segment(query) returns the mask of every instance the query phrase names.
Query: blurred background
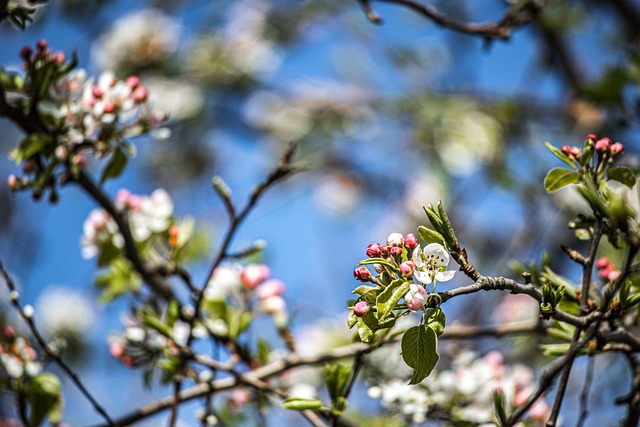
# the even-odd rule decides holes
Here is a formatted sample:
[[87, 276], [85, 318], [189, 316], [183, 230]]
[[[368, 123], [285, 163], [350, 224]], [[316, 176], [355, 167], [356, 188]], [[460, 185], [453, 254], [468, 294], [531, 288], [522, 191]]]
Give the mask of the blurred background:
[[[308, 337], [310, 324], [336, 319], [336, 329], [344, 328], [345, 302], [355, 284], [351, 272], [371, 241], [384, 241], [390, 232], [410, 233], [427, 221], [421, 206], [442, 200], [471, 261], [485, 275], [511, 275], [509, 260], [538, 263], [547, 248], [553, 268], [577, 284], [580, 272], [560, 253], [560, 242], [584, 249], [565, 225], [583, 207], [570, 188], [548, 196], [540, 185], [547, 171], [561, 163], [546, 150], [543, 142], [581, 146], [588, 132], [624, 143], [626, 165], [638, 170], [640, 98], [640, 5], [630, 0], [594, 1], [547, 0], [534, 2], [542, 8], [532, 21], [515, 30], [508, 41], [491, 41], [445, 29], [399, 5], [372, 3], [384, 24], [371, 24], [355, 0], [120, 1], [116, 0], [63, 0], [40, 6], [33, 24], [23, 33], [5, 21], [0, 27], [0, 62], [5, 69], [21, 70], [20, 48], [45, 37], [52, 49], [78, 53], [79, 65], [93, 75], [110, 69], [120, 77], [139, 75], [157, 106], [170, 115], [171, 137], [165, 141], [137, 138], [138, 153], [122, 177], [105, 187], [112, 196], [121, 187], [142, 195], [162, 186], [173, 196], [178, 216], [191, 215], [209, 231], [213, 248], [226, 226], [225, 210], [211, 189], [211, 176], [220, 174], [233, 190], [233, 198], [241, 205], [291, 141], [299, 143], [297, 158], [310, 168], [268, 192], [239, 233], [232, 247], [241, 250], [260, 238], [268, 242], [262, 258], [288, 286], [287, 299], [294, 315], [293, 330]], [[108, 355], [106, 334], [121, 329], [121, 318], [130, 303], [124, 298], [106, 306], [96, 302], [96, 263], [82, 259], [79, 244], [84, 219], [94, 206], [76, 187], [65, 188], [57, 205], [32, 201], [27, 193], [11, 195], [5, 185], [0, 188], [0, 259], [16, 279], [26, 302], [33, 304], [43, 329], [72, 329], [80, 352], [74, 363], [105, 408], [119, 415], [171, 390], [160, 387], [145, 391], [141, 379]], [[535, 317], [537, 309], [487, 293], [445, 304], [449, 322], [488, 324], [518, 316]], [[516, 1], [428, 1], [448, 17], [470, 22], [498, 21]], [[65, 419], [75, 425], [98, 421], [95, 414], [73, 387], [67, 387]], [[622, 366], [618, 377], [597, 377], [596, 386], [604, 396], [620, 396], [629, 385], [616, 380], [628, 375]], [[611, 398], [595, 400], [590, 420], [596, 423], [620, 415]], [[1, 121], [0, 148], [5, 154], [18, 143], [21, 134], [10, 122]], [[506, 357], [538, 363], [540, 355], [518, 352], [514, 346]], [[18, 169], [5, 155], [0, 157], [0, 175], [7, 176]], [[490, 339], [468, 344], [481, 353], [501, 345]], [[204, 284], [207, 261], [192, 266], [194, 280]], [[566, 415], [577, 405], [577, 392], [566, 400]], [[464, 285], [468, 280], [460, 274], [448, 286]], [[182, 411], [189, 426], [189, 411]]]

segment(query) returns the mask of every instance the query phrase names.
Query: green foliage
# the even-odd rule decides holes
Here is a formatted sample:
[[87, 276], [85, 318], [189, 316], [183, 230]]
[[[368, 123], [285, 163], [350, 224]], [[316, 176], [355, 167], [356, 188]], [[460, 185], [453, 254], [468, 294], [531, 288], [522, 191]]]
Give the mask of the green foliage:
[[396, 306], [399, 301], [409, 290], [411, 283], [398, 279], [392, 282], [378, 295], [376, 303], [377, 308], [378, 320], [384, 320], [389, 315]]
[[424, 325], [410, 327], [403, 336], [401, 345], [403, 359], [408, 366], [415, 369], [409, 384], [418, 384], [430, 374], [439, 359], [437, 351], [437, 337], [435, 331], [431, 328]]
[[580, 176], [578, 172], [570, 171], [563, 168], [554, 168], [547, 174], [544, 180], [544, 186], [546, 191], [550, 193], [554, 192], [568, 185], [575, 184], [580, 181]]
[[128, 160], [127, 156], [120, 147], [116, 147], [113, 151], [109, 161], [104, 168], [100, 180], [101, 185], [109, 179], [116, 178], [121, 175], [125, 168]]
[[96, 286], [101, 290], [100, 299], [103, 303], [107, 303], [124, 294], [131, 291], [135, 292], [139, 289], [142, 282], [139, 275], [128, 260], [122, 257], [119, 257], [112, 260], [106, 272], [99, 276], [96, 280]]
[[47, 417], [51, 424], [58, 424], [62, 418], [63, 403], [60, 383], [57, 377], [50, 373], [45, 372], [31, 378], [27, 381], [25, 392], [29, 405], [29, 427], [39, 427]]
[[316, 399], [301, 398], [295, 397], [289, 397], [282, 403], [282, 407], [286, 409], [299, 411], [306, 410], [312, 410], [316, 411], [322, 409], [322, 403], [320, 400]]

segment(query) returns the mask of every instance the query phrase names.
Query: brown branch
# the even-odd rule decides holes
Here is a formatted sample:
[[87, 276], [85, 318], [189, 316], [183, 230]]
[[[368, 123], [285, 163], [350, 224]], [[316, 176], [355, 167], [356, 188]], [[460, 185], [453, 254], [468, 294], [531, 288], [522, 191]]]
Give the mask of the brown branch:
[[[508, 40], [511, 36], [512, 30], [527, 23], [533, 19], [537, 13], [536, 8], [528, 9], [528, 3], [523, 6], [515, 6], [509, 10], [499, 22], [493, 22], [481, 24], [464, 22], [452, 19], [437, 11], [434, 7], [422, 4], [415, 0], [378, 0], [378, 1], [400, 5], [406, 7], [423, 16], [442, 27], [466, 34], [480, 36], [486, 39], [495, 39]], [[377, 14], [367, 7], [368, 3], [360, 0], [368, 18], [371, 19], [371, 13]]]
[[26, 315], [22, 307], [19, 302], [19, 297], [14, 283], [0, 261], [0, 275], [4, 280], [7, 287], [11, 295], [11, 302], [27, 325], [32, 334], [46, 355], [53, 360], [65, 373], [79, 390], [91, 404], [96, 412], [98, 412], [105, 420], [108, 426], [115, 426], [114, 422], [103, 407], [97, 401], [82, 382], [80, 378], [66, 362], [62, 359], [58, 353], [51, 349], [42, 335], [37, 328], [33, 319], [30, 315]]

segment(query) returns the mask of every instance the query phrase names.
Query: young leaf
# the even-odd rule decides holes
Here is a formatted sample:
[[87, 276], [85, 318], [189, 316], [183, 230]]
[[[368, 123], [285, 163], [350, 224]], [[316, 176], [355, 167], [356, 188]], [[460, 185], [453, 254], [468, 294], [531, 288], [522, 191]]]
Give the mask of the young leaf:
[[629, 188], [633, 188], [636, 182], [636, 176], [634, 172], [630, 169], [626, 167], [611, 167], [607, 173], [608, 179], [617, 181], [625, 185]]
[[41, 425], [47, 416], [52, 423], [57, 423], [61, 420], [62, 414], [62, 400], [60, 382], [56, 376], [50, 373], [44, 372], [30, 379], [27, 384], [25, 393], [30, 406], [29, 427], [35, 427]]
[[550, 170], [544, 180], [545, 190], [549, 193], [554, 192], [568, 185], [578, 183], [580, 179], [578, 172], [569, 171], [563, 168], [555, 168]]
[[566, 155], [560, 150], [548, 142], [545, 142], [545, 145], [549, 151], [572, 168], [575, 168], [575, 164], [571, 161], [567, 155]]
[[117, 178], [123, 172], [126, 165], [128, 159], [126, 155], [120, 148], [116, 148], [113, 153], [109, 161], [103, 170], [100, 180], [100, 184], [102, 184], [108, 179], [113, 178]]
[[446, 316], [441, 308], [436, 308], [430, 316], [428, 320], [427, 326], [432, 329], [433, 329], [437, 336], [441, 336], [444, 331], [446, 322]]
[[409, 367], [414, 368], [414, 373], [409, 384], [416, 384], [420, 382], [429, 375], [435, 366], [439, 358], [437, 351], [437, 336], [433, 329], [423, 325], [410, 328], [404, 334], [401, 345], [403, 358], [405, 362]]
[[337, 401], [339, 397], [344, 396], [345, 389], [351, 375], [351, 368], [339, 363], [332, 364], [329, 364], [325, 372], [325, 380], [328, 391], [332, 401], [333, 402]]
[[418, 226], [418, 232], [420, 236], [425, 242], [430, 243], [437, 243], [445, 247], [446, 247], [445, 239], [441, 234], [436, 231], [423, 226]]
[[320, 410], [322, 407], [322, 403], [320, 400], [294, 397], [289, 397], [282, 403], [282, 407], [286, 409], [302, 411], [303, 410]]
[[385, 266], [389, 268], [393, 271], [397, 272], [398, 268], [393, 264], [383, 258], [367, 258], [369, 259], [362, 260], [358, 262], [358, 265], [362, 265], [379, 264]]
[[378, 319], [382, 320], [393, 310], [398, 302], [410, 289], [410, 283], [397, 278], [390, 284], [378, 295], [376, 304], [378, 313]]

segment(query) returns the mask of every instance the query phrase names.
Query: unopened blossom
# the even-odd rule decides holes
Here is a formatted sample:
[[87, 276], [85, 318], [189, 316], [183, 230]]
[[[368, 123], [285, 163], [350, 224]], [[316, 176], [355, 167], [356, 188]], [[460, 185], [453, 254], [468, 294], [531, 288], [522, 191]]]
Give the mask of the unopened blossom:
[[367, 268], [363, 266], [359, 267], [354, 270], [354, 277], [358, 280], [362, 282], [366, 282], [370, 281], [372, 277], [371, 274]]
[[366, 255], [369, 257], [378, 257], [381, 255], [381, 251], [382, 247], [379, 243], [375, 242], [373, 242], [367, 246]]
[[271, 296], [261, 301], [260, 308], [266, 313], [270, 314], [274, 314], [283, 313], [286, 309], [286, 302], [282, 297], [278, 296]]
[[370, 304], [365, 301], [358, 301], [354, 306], [354, 311], [353, 309], [354, 314], [358, 317], [362, 317], [366, 315], [370, 310]]
[[389, 248], [389, 253], [393, 256], [401, 256], [402, 254], [402, 248], [399, 246], [393, 246]]
[[416, 271], [413, 276], [419, 281], [425, 284], [428, 284], [435, 281], [439, 282], [451, 280], [455, 274], [455, 270], [446, 270], [450, 260], [449, 254], [442, 245], [435, 243], [430, 243], [422, 251], [420, 246], [417, 246], [413, 252], [412, 259], [416, 266]]
[[404, 295], [404, 299], [407, 304], [407, 306], [411, 311], [416, 312], [422, 310], [428, 299], [428, 293], [421, 285], [415, 284], [410, 284], [410, 290]]
[[275, 279], [271, 279], [261, 284], [256, 288], [255, 293], [258, 298], [262, 300], [275, 296], [283, 296], [285, 289], [285, 285], [281, 280]]
[[205, 290], [204, 295], [206, 299], [213, 300], [223, 300], [228, 297], [239, 293], [243, 286], [243, 284], [240, 278], [242, 268], [237, 264], [226, 264], [218, 267], [214, 270]]
[[386, 242], [388, 246], [394, 247], [398, 247], [403, 245], [404, 243], [404, 236], [400, 233], [392, 233], [388, 235], [387, 242]]
[[408, 250], [412, 250], [416, 248], [418, 244], [418, 243], [417, 239], [415, 235], [411, 233], [410, 233], [405, 236], [404, 237], [404, 245]]
[[271, 276], [271, 272], [270, 268], [266, 265], [262, 264], [251, 264], [244, 267], [240, 276], [240, 280], [242, 281], [243, 285], [250, 289], [254, 289], [258, 285], [266, 280]]
[[594, 147], [597, 152], [602, 153], [606, 152], [608, 151], [611, 144], [611, 142], [610, 138], [605, 137], [595, 142]]
[[402, 263], [401, 263], [399, 267], [400, 274], [405, 277], [409, 277], [415, 272], [416, 268], [416, 264], [412, 261], [406, 261]]
[[623, 152], [624, 148], [623, 144], [619, 143], [620, 142], [615, 142], [615, 143], [611, 145], [609, 149], [610, 149], [611, 154], [615, 156]]

